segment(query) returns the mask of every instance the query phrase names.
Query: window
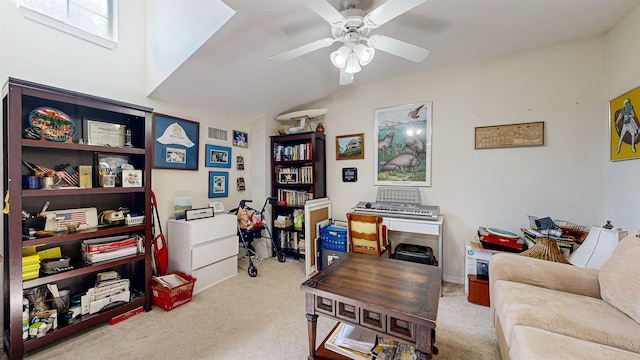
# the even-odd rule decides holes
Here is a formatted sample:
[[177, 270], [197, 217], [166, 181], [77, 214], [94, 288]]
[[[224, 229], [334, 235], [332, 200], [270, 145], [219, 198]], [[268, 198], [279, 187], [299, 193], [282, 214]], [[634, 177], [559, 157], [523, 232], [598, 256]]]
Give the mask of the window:
[[18, 0], [17, 3], [27, 18], [86, 40], [108, 48], [113, 49], [117, 43], [116, 6], [117, 0]]

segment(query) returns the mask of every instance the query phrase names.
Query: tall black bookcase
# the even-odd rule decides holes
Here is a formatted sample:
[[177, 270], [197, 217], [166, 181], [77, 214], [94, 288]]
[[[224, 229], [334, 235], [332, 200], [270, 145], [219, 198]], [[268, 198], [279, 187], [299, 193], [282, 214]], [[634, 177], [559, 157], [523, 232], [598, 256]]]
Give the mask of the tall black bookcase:
[[272, 207], [273, 227], [273, 234], [275, 242], [288, 256], [299, 258], [306, 256], [301, 245], [302, 241], [310, 241], [314, 239], [306, 239], [304, 228], [300, 221], [289, 224], [279, 224], [276, 219], [280, 216], [294, 220], [294, 212], [300, 212], [304, 223], [304, 205], [307, 200], [326, 197], [326, 160], [325, 153], [326, 143], [324, 134], [316, 132], [305, 132], [295, 134], [271, 136], [271, 144], [272, 194], [279, 202]]

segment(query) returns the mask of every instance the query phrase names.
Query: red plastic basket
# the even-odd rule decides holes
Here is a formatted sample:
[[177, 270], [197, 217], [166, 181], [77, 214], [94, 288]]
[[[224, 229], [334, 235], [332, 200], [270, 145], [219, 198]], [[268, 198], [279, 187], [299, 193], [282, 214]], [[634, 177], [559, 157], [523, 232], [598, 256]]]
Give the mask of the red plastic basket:
[[173, 272], [168, 275], [174, 274], [179, 276], [188, 281], [187, 283], [170, 289], [166, 289], [152, 285], [153, 303], [158, 306], [168, 311], [185, 303], [191, 301], [196, 278], [180, 272]]

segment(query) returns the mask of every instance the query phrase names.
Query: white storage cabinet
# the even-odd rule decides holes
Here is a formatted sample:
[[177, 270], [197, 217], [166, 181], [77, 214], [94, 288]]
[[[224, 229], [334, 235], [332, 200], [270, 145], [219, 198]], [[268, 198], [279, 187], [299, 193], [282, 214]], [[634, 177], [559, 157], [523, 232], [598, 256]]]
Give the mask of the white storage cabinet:
[[194, 294], [227, 279], [237, 274], [238, 239], [237, 234], [237, 219], [235, 215], [225, 214], [218, 214], [210, 218], [187, 221], [183, 220], [168, 220], [168, 237], [167, 241], [169, 254], [168, 272], [178, 271], [191, 275], [197, 279], [194, 289]]

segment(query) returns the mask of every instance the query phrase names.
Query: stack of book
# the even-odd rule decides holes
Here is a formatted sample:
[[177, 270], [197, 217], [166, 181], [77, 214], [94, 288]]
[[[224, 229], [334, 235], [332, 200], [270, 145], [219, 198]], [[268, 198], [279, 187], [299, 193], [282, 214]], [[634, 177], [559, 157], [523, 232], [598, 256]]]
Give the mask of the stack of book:
[[340, 322], [329, 336], [325, 343], [327, 349], [352, 359], [361, 360], [412, 360], [416, 359], [415, 350], [414, 346], [389, 338], [382, 336], [378, 336], [373, 332], [367, 329], [359, 328]]
[[101, 311], [121, 303], [126, 303], [130, 301], [130, 283], [129, 279], [112, 279], [98, 282], [95, 287], [89, 289], [81, 298], [82, 314], [93, 314]]
[[122, 257], [139, 254], [139, 249], [143, 248], [143, 237], [136, 235], [120, 235], [116, 236], [92, 239], [82, 241], [81, 247], [84, 261], [91, 264], [111, 260]]

